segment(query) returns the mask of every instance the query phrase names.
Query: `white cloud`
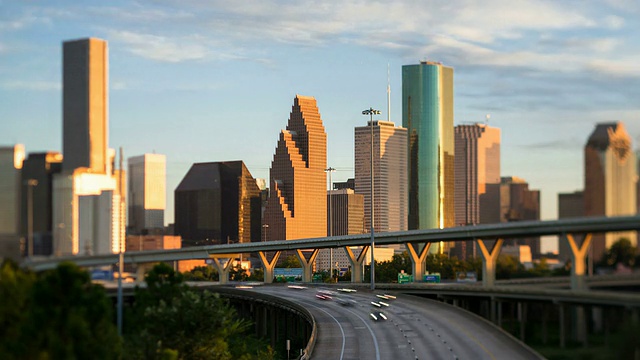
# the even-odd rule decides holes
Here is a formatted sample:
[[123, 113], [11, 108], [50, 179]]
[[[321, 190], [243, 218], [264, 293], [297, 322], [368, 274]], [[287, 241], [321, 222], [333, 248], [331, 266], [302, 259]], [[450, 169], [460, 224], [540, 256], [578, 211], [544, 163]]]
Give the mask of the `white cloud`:
[[155, 35], [135, 33], [130, 31], [111, 31], [108, 38], [112, 41], [125, 43], [131, 53], [154, 60], [166, 62], [178, 62], [192, 60], [200, 60], [210, 56], [210, 51], [197, 39], [172, 39], [167, 37]]
[[2, 87], [9, 90], [24, 90], [47, 91], [58, 91], [62, 89], [62, 85], [58, 82], [38, 81], [6, 81], [1, 84]]

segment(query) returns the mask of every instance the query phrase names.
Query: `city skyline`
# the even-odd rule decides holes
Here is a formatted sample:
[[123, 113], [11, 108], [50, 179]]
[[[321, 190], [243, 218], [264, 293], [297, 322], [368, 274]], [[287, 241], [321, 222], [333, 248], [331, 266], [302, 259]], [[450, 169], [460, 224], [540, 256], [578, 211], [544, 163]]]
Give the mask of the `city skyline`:
[[[280, 7], [268, 3], [237, 8], [221, 2], [198, 5], [168, 2], [158, 5], [117, 2], [107, 7], [78, 6], [69, 1], [52, 6], [16, 3], [2, 4], [6, 12], [0, 15], [0, 118], [0, 145], [25, 144], [26, 152], [62, 151], [61, 43], [66, 40], [94, 36], [108, 40], [110, 51], [109, 145], [133, 155], [155, 152], [167, 155], [167, 210], [164, 223], [173, 222], [173, 190], [193, 162], [244, 160], [254, 177], [267, 179], [277, 131], [283, 127], [291, 97], [297, 93], [313, 95], [319, 102], [327, 132], [328, 165], [338, 169], [332, 177], [337, 182], [353, 177], [353, 128], [367, 124], [359, 112], [370, 105], [383, 111], [378, 119], [386, 119], [387, 63], [390, 68], [391, 92], [391, 121], [401, 123], [401, 66], [425, 59], [440, 61], [455, 69], [455, 124], [483, 121], [490, 112], [490, 125], [502, 129], [502, 176], [520, 176], [541, 192], [542, 219], [557, 218], [557, 193], [583, 189], [583, 143], [598, 122], [623, 121], [637, 150], [640, 134], [639, 109], [636, 100], [640, 86], [640, 68], [634, 60], [640, 52], [639, 41], [632, 36], [639, 27], [640, 5], [630, 2], [561, 3], [555, 4], [522, 1], [507, 8], [499, 1], [447, 8], [434, 3], [418, 8], [403, 2], [390, 4], [343, 2], [340, 6], [314, 7], [302, 2], [280, 12]], [[241, 146], [234, 134], [243, 134], [250, 146]]]

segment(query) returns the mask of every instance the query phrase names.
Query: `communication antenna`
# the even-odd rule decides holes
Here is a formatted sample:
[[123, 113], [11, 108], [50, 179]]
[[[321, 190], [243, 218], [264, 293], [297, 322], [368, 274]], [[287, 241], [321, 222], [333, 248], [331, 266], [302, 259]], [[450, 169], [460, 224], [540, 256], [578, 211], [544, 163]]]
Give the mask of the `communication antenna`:
[[391, 108], [390, 110], [391, 105], [390, 90], [390, 79], [389, 62], [388, 65], [388, 84], [387, 88], [388, 106], [388, 112], [387, 121], [391, 122], [390, 118], [390, 114]]
[[491, 117], [491, 114], [486, 114], [485, 117], [485, 125], [488, 125], [490, 117]]

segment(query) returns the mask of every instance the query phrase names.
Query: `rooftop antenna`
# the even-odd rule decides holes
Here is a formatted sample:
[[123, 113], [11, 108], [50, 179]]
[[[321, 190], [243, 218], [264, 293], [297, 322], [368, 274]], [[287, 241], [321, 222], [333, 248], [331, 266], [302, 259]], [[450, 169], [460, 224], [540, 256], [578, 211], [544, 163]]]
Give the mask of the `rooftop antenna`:
[[486, 114], [485, 117], [485, 125], [488, 125], [490, 117], [491, 117], [491, 114]]
[[387, 121], [391, 121], [390, 117], [390, 113], [391, 109], [390, 110], [391, 105], [390, 90], [390, 79], [389, 62], [388, 64], [388, 72], [387, 70], [388, 79], [387, 94], [388, 108]]

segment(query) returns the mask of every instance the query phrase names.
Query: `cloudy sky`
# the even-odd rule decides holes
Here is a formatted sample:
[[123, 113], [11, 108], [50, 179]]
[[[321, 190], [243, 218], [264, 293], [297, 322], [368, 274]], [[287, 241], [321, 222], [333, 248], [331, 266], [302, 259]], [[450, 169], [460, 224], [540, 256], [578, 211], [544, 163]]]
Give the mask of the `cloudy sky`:
[[266, 178], [280, 129], [285, 127], [295, 94], [315, 96], [328, 134], [328, 164], [338, 169], [333, 181], [341, 181], [353, 176], [353, 128], [367, 123], [360, 111], [371, 106], [381, 109], [386, 119], [387, 65], [390, 70], [391, 93], [391, 120], [401, 124], [401, 66], [431, 59], [455, 68], [455, 124], [481, 122], [491, 113], [489, 124], [502, 129], [502, 176], [521, 176], [542, 193], [542, 218], [557, 218], [557, 192], [571, 192], [583, 188], [583, 145], [597, 122], [624, 121], [636, 148], [640, 138], [640, 4], [637, 0], [570, 1], [487, 0], [483, 1], [370, 1], [366, 0], [316, 1], [203, 1], [181, 0], [139, 1], [0, 1], [0, 145], [25, 144], [27, 151], [61, 150], [61, 41], [91, 36], [108, 40], [110, 56], [110, 147], [123, 147], [126, 157], [155, 151], [167, 155], [168, 223], [173, 222], [173, 191], [193, 162], [244, 160], [254, 177]]

